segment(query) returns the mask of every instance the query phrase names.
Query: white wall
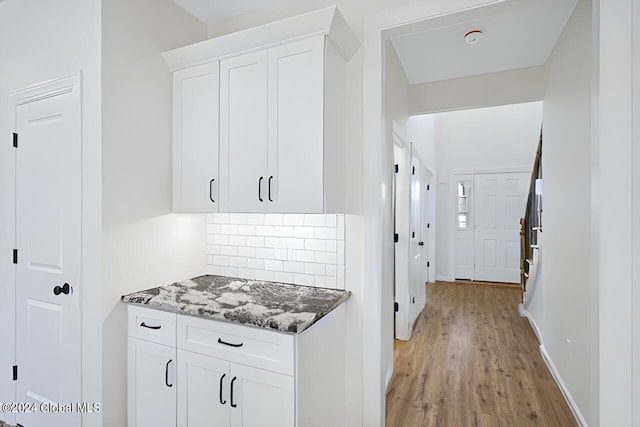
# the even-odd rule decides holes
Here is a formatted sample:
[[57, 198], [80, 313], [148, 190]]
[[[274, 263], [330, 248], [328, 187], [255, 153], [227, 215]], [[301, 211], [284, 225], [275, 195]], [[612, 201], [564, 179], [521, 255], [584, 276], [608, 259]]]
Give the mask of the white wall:
[[171, 214], [171, 80], [169, 70], [160, 52], [206, 39], [206, 27], [169, 0], [111, 0], [103, 2], [102, 16], [103, 36], [103, 228], [104, 287], [103, 292], [103, 413], [105, 426], [126, 426], [126, 306], [120, 302], [120, 295], [196, 276], [205, 272], [205, 214]]
[[[101, 325], [100, 312], [101, 284], [100, 238], [101, 216], [100, 158], [101, 154], [100, 113], [100, 2], [96, 0], [64, 0], [53, 2], [30, 0], [0, 2], [0, 26], [2, 33], [0, 40], [0, 106], [0, 133], [4, 142], [0, 145], [0, 205], [0, 267], [0, 342], [3, 348], [0, 354], [0, 366], [4, 367], [0, 376], [0, 401], [10, 402], [15, 400], [9, 367], [14, 364], [13, 343], [14, 281], [10, 254], [14, 244], [13, 201], [14, 175], [13, 161], [15, 152], [8, 141], [14, 126], [9, 122], [8, 93], [45, 81], [82, 73], [82, 135], [83, 189], [82, 252], [83, 262], [80, 289], [83, 308], [82, 321], [83, 401], [100, 402]], [[86, 415], [83, 420], [86, 426], [102, 426], [100, 415]]]
[[500, 169], [518, 167], [522, 167], [530, 171], [533, 165], [542, 122], [542, 102], [527, 103], [441, 113], [435, 114], [436, 168], [438, 176], [437, 199], [437, 207], [436, 252], [438, 256], [436, 262], [436, 280], [454, 280], [454, 265], [453, 254], [454, 204], [451, 198], [451, 172], [457, 170]]
[[[407, 128], [408, 142], [414, 143], [413, 144], [424, 163], [424, 166], [432, 172], [437, 174], [435, 158], [435, 116], [432, 114], [422, 114], [410, 116], [407, 122]], [[412, 86], [409, 91], [409, 97], [413, 93], [414, 87]]]
[[409, 108], [410, 114], [419, 114], [503, 105], [538, 101], [543, 99], [546, 88], [547, 73], [545, 66], [539, 66], [500, 72], [413, 85], [411, 87], [409, 102]]
[[544, 347], [561, 378], [588, 424], [597, 426], [597, 420], [593, 417], [591, 400], [592, 340], [592, 283], [595, 279], [590, 272], [591, 240], [591, 126], [591, 91], [592, 85], [591, 62], [591, 2], [582, 0], [578, 5], [548, 61], [549, 81], [544, 103], [544, 126], [542, 156], [542, 174], [544, 181], [543, 241], [541, 254], [544, 259], [544, 268], [539, 267], [536, 282], [528, 297], [526, 308], [538, 327]]
[[[408, 111], [408, 97], [409, 85], [403, 69], [391, 42], [386, 42], [386, 56], [384, 84], [385, 92], [385, 113], [383, 127], [387, 143], [385, 148], [393, 155], [393, 136], [394, 132], [408, 144], [407, 123], [409, 118]], [[381, 343], [381, 359], [382, 363], [381, 380], [387, 385], [393, 371], [394, 315], [393, 307], [394, 297], [394, 268], [383, 268], [382, 272], [383, 286], [382, 290]], [[389, 188], [386, 195], [388, 202], [386, 208], [389, 212], [387, 218], [389, 227], [393, 228], [391, 189]], [[394, 246], [385, 246], [385, 257], [394, 257]], [[396, 214], [406, 216], [406, 223], [408, 224], [410, 206], [406, 205], [406, 209]], [[408, 245], [408, 232], [399, 239], [398, 245]], [[391, 235], [387, 238], [392, 239]], [[407, 262], [407, 270], [409, 266]]]

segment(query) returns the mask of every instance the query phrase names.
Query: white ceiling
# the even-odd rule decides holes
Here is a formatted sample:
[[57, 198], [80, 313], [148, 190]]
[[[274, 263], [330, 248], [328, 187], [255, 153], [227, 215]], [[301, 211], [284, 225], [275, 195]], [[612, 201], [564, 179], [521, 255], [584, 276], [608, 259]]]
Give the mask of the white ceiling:
[[[400, 60], [410, 84], [416, 84], [535, 66], [544, 64], [562, 31], [578, 0], [504, 0], [487, 6], [412, 24], [386, 31]], [[282, 7], [290, 0], [172, 0], [204, 23], [210, 24], [249, 14], [263, 9]], [[464, 35], [475, 28], [484, 32], [481, 40], [471, 45], [464, 42]]]
[[[544, 64], [549, 56], [578, 0], [516, 0], [459, 14], [458, 20], [454, 15], [421, 23], [422, 29], [415, 25], [391, 31], [390, 37], [410, 84], [416, 84], [535, 66]], [[483, 31], [483, 37], [475, 44], [465, 43], [464, 36], [467, 32], [476, 29]]]

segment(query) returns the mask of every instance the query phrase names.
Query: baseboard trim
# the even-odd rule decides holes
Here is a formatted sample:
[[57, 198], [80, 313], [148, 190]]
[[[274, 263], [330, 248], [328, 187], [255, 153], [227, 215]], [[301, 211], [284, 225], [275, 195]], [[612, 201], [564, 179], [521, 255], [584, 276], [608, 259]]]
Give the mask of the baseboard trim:
[[588, 427], [587, 423], [571, 394], [568, 389], [545, 347], [543, 341], [540, 331], [537, 324], [529, 312], [525, 309], [523, 304], [519, 304], [519, 313], [521, 317], [526, 317], [528, 320], [540, 344], [539, 349], [544, 361], [554, 380], [560, 389], [579, 427]]
[[455, 281], [455, 278], [450, 276], [436, 275], [436, 281], [452, 282]]

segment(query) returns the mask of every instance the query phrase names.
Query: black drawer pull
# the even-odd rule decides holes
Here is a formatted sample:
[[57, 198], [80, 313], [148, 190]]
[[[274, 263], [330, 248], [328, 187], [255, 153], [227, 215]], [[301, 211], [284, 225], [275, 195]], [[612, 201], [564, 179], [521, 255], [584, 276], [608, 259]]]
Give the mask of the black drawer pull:
[[142, 322], [140, 325], [141, 327], [145, 327], [145, 328], [157, 330], [161, 328], [161, 326], [149, 326], [144, 323], [146, 322]]
[[220, 337], [218, 340], [218, 343], [233, 347], [242, 347], [243, 345], [243, 343], [237, 344], [230, 343], [223, 341]]
[[226, 375], [227, 374], [223, 374], [220, 379], [219, 396], [219, 400], [222, 405], [226, 404], [226, 400], [223, 400], [223, 380]]
[[237, 406], [237, 404], [235, 404], [233, 399], [234, 397], [234, 383], [237, 378], [235, 375], [231, 382], [231, 386], [230, 403], [231, 407], [236, 408]]
[[171, 387], [174, 385], [168, 383], [168, 375], [169, 365], [172, 361], [172, 359], [171, 359], [166, 363], [165, 374], [165, 383], [167, 387]]

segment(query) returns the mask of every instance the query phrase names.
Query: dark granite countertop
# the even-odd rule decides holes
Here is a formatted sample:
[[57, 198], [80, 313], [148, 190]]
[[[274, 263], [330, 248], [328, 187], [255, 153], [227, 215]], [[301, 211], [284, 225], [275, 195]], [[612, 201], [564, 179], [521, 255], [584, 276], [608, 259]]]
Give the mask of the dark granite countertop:
[[242, 324], [291, 333], [299, 333], [304, 331], [351, 296], [348, 291], [252, 280], [211, 275], [206, 275], [191, 279], [126, 295], [121, 298], [126, 303], [140, 305], [160, 310]]

